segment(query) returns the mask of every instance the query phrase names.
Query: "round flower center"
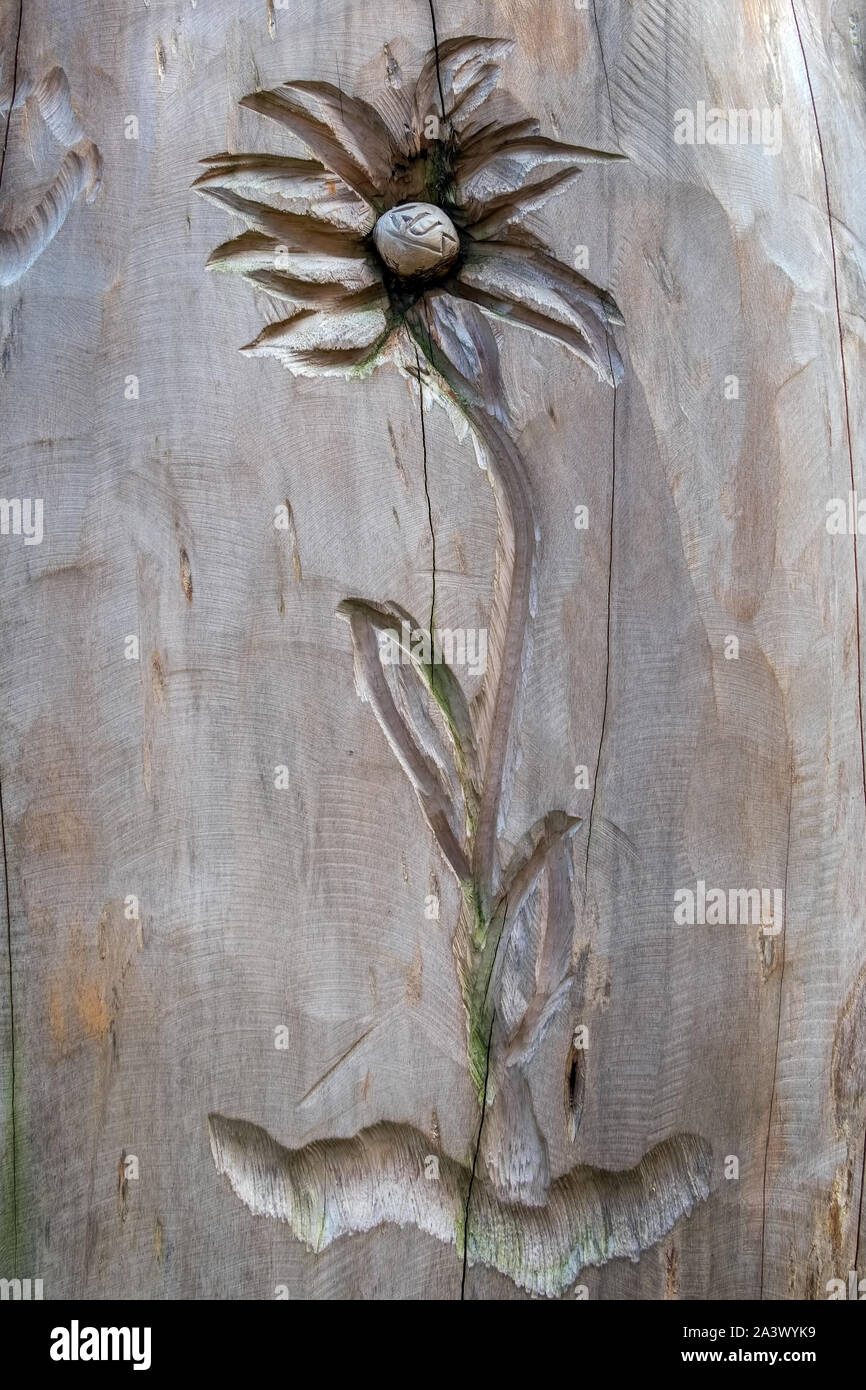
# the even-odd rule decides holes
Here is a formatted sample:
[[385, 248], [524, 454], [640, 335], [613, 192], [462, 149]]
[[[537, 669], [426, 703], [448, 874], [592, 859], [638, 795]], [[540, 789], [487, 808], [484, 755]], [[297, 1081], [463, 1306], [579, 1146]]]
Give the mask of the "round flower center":
[[373, 233], [374, 243], [383, 261], [396, 274], [402, 277], [427, 276], [444, 270], [456, 259], [460, 248], [459, 236], [451, 220], [440, 208], [427, 203], [411, 202], [393, 208], [379, 218]]

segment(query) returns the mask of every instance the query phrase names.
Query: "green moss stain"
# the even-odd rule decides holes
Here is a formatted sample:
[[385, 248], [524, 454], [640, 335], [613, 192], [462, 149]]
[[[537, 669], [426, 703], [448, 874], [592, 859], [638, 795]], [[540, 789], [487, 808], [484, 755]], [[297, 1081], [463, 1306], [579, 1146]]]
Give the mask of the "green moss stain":
[[440, 140], [432, 143], [427, 150], [424, 183], [426, 196], [428, 201], [447, 210], [456, 206], [457, 200], [455, 177], [455, 151], [452, 143]]

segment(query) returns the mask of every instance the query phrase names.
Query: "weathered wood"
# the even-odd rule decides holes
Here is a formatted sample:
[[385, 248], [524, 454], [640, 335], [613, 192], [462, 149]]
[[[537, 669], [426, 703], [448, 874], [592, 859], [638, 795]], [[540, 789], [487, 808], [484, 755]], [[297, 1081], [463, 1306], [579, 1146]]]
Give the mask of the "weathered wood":
[[[575, 1277], [592, 1298], [823, 1298], [828, 1279], [865, 1271], [862, 1239], [866, 1062], [865, 823], [858, 534], [831, 533], [827, 504], [862, 487], [864, 75], [857, 18], [817, 0], [658, 0], [580, 7], [567, 0], [437, 0], [438, 74], [428, 0], [93, 6], [85, 13], [28, 0], [3, 8], [0, 92], [9, 121], [0, 193], [0, 394], [4, 499], [44, 499], [44, 540], [3, 534], [0, 768], [9, 914], [0, 947], [3, 1074], [0, 1275], [43, 1278], [47, 1297], [326, 1298], [573, 1296]], [[286, 317], [282, 264], [251, 285], [204, 269], [236, 262], [238, 154], [257, 153], [256, 177], [310, 189], [312, 150], [268, 118], [282, 82], [333, 83], [347, 147], [328, 144], [327, 231], [307, 217], [295, 255], [342, 256], [342, 285], [379, 297], [370, 208], [391, 170], [379, 124], [436, 114], [460, 37], [502, 38], [500, 95], [540, 121], [510, 164], [465, 156], [455, 182], [472, 231], [493, 237], [511, 210], [507, 179], [580, 175], [521, 223], [611, 299], [589, 323], [585, 357], [538, 252], [458, 267], [470, 311], [408, 311], [421, 354], [356, 380], [286, 373], [271, 353], [366, 352], [377, 336], [321, 343], [262, 329]], [[478, 784], [458, 765], [440, 780], [450, 740], [410, 668], [379, 678], [375, 645], [397, 608], [424, 625], [490, 633], [491, 679], [459, 667], [451, 717], [478, 735]], [[676, 893], [706, 888], [781, 892], [774, 924], [677, 925]], [[406, 1218], [337, 1239], [286, 1213], [287, 1191], [336, 1191], [349, 1163], [343, 1230]], [[453, 363], [478, 317], [493, 335], [477, 402]], [[486, 928], [514, 932], [508, 954], [473, 946], [465, 883], [487, 886]], [[562, 1272], [543, 1220], [589, 1211], [570, 1247], [601, 1258]], [[461, 979], [485, 980], [504, 1005], [493, 1017], [484, 987], [469, 1009], [484, 1047], [469, 1058]], [[535, 999], [520, 996], [522, 954], [538, 952]], [[706, 140], [708, 108], [726, 112], [725, 142]], [[619, 1213], [611, 1248], [595, 1233], [599, 1210]], [[477, 836], [452, 816], [477, 793]], [[426, 742], [403, 742], [407, 710], [424, 723]], [[501, 318], [521, 275], [531, 300]], [[514, 668], [513, 712], [494, 676]], [[513, 1229], [538, 1240], [515, 1264]], [[558, 342], [532, 330], [559, 311]], [[466, 1199], [471, 1260], [460, 1259]], [[438, 1157], [440, 1187], [417, 1167]], [[496, 1258], [473, 1243], [497, 1231]], [[606, 1170], [590, 1200], [586, 1169]]]

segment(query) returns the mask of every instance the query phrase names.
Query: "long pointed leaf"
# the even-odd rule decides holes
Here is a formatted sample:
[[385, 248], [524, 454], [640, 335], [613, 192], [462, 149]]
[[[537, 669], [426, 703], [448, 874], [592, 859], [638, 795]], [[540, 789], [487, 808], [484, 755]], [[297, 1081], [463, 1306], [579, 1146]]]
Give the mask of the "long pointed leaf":
[[370, 705], [391, 748], [415, 790], [423, 813], [446, 860], [461, 883], [470, 883], [472, 869], [451, 825], [454, 810], [447, 804], [438, 770], [418, 745], [403, 721], [393, 699], [381, 662], [376, 628], [363, 601], [347, 600], [340, 604], [337, 611], [349, 623], [355, 654], [355, 681], [359, 696]]

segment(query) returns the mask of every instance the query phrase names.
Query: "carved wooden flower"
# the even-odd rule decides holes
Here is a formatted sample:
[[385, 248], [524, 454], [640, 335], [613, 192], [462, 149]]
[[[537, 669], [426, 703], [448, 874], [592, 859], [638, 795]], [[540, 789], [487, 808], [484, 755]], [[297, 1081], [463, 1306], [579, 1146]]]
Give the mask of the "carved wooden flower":
[[[471, 429], [494, 492], [498, 517], [490, 660], [480, 692], [471, 703], [451, 667], [410, 645], [408, 663], [383, 661], [380, 636], [399, 644], [419, 626], [400, 604], [349, 597], [337, 609], [351, 626], [357, 695], [368, 704], [412, 787], [438, 848], [462, 889], [452, 945], [466, 1016], [467, 1061], [481, 1111], [471, 1163], [442, 1153], [438, 1181], [428, 1181], [429, 1138], [408, 1124], [380, 1123], [348, 1139], [328, 1139], [288, 1150], [257, 1125], [212, 1113], [209, 1121], [213, 1161], [250, 1209], [286, 1221], [296, 1236], [318, 1251], [343, 1234], [409, 1223], [457, 1249], [465, 1264], [486, 1263], [534, 1293], [559, 1294], [585, 1265], [640, 1253], [709, 1195], [712, 1153], [703, 1139], [679, 1133], [650, 1150], [633, 1170], [614, 1173], [582, 1166], [555, 1180], [527, 1072], [556, 1018], [584, 986], [589, 947], [572, 963], [571, 842], [581, 821], [551, 809], [514, 845], [499, 833], [503, 788], [510, 778], [532, 605], [537, 532], [528, 471], [511, 433], [491, 315], [562, 342], [614, 386], [623, 370], [609, 329], [622, 321], [610, 297], [550, 254], [522, 220], [589, 163], [620, 157], [553, 141], [496, 91], [506, 41], [453, 39], [428, 55], [412, 95], [392, 86], [382, 96], [380, 112], [324, 83], [297, 82], [246, 97], [242, 104], [279, 122], [306, 145], [316, 160], [249, 154], [215, 156], [196, 186], [247, 221], [250, 229], [212, 253], [210, 266], [239, 273], [290, 307], [245, 350], [278, 355], [296, 374], [361, 374], [390, 355], [404, 372], [427, 384]], [[583, 1055], [571, 1044], [564, 1096], [569, 1136], [576, 1137], [586, 1084]], [[303, 1105], [335, 1071], [331, 1068], [305, 1094]]]
[[446, 358], [449, 376], [469, 397], [488, 405], [498, 386], [498, 349], [485, 315], [502, 318], [565, 344], [610, 384], [618, 382], [623, 368], [608, 328], [623, 322], [610, 296], [548, 253], [541, 241], [522, 225], [523, 219], [574, 178], [585, 163], [615, 161], [620, 155], [565, 144], [541, 135], [537, 120], [519, 118], [490, 98], [500, 79], [499, 60], [514, 47], [509, 41], [471, 38], [450, 40], [428, 55], [413, 93], [389, 89], [379, 110], [325, 82], [292, 82], [244, 97], [241, 104], [280, 123], [316, 157], [312, 160], [261, 154], [216, 155], [194, 187], [246, 220], [249, 230], [220, 246], [208, 260], [211, 268], [239, 273], [289, 306], [286, 316], [268, 326], [244, 352], [277, 355], [294, 373], [352, 375], [369, 371], [391, 354], [400, 362], [407, 330], [435, 368]]

